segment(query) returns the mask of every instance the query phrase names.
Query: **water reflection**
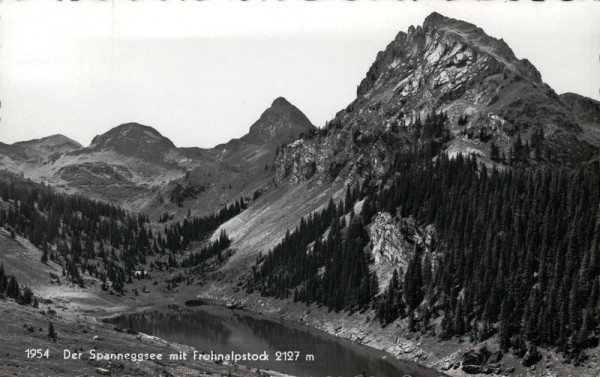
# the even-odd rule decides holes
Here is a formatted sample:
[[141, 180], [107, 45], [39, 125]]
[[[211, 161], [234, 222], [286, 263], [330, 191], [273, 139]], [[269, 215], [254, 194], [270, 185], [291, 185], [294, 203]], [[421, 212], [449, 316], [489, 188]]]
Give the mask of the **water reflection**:
[[[218, 307], [203, 306], [190, 309], [182, 309], [166, 308], [158, 310], [122, 316], [112, 321], [122, 326], [131, 327], [138, 331], [158, 336], [167, 340], [189, 345], [203, 351], [228, 354], [233, 351], [237, 353], [261, 353], [266, 350], [270, 357], [268, 361], [249, 361], [241, 364], [263, 369], [271, 369], [298, 376], [362, 376], [363, 372], [368, 376], [382, 376], [395, 377], [407, 375], [414, 377], [436, 377], [441, 374], [413, 363], [395, 360], [382, 352], [341, 339], [294, 323], [280, 322], [258, 317], [242, 311], [233, 311]], [[297, 361], [276, 361], [276, 352], [299, 351], [301, 355]], [[309, 356], [314, 354], [314, 360]]]

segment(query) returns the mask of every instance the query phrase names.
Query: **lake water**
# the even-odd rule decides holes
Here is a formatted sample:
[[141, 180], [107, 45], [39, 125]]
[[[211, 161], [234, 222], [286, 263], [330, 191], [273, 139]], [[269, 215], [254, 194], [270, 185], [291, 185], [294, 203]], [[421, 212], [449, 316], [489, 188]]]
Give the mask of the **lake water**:
[[[233, 351], [239, 354], [267, 352], [270, 361], [246, 361], [237, 363], [264, 370], [269, 369], [297, 376], [363, 376], [363, 372], [368, 376], [406, 377], [439, 377], [440, 373], [411, 362], [397, 360], [386, 353], [342, 339], [300, 324], [268, 319], [243, 311], [211, 306], [199, 306], [192, 308], [163, 308], [145, 312], [124, 315], [110, 321], [124, 327], [132, 327], [137, 331], [160, 337], [166, 340], [195, 347], [199, 351], [229, 354]], [[297, 351], [299, 353], [278, 354], [278, 352]], [[276, 360], [279, 354], [281, 360]]]

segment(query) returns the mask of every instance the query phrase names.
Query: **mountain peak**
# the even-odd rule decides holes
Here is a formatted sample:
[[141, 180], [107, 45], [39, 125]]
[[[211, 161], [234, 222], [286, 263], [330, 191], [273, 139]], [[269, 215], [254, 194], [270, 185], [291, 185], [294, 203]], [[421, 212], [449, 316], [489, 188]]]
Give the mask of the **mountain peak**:
[[173, 143], [154, 128], [133, 122], [125, 123], [113, 128], [104, 134], [94, 137], [89, 148], [93, 150], [113, 150], [124, 155], [135, 156], [146, 159], [146, 158], [155, 159], [161, 156], [165, 152], [176, 148]]
[[13, 144], [24, 147], [33, 147], [58, 148], [63, 147], [69, 149], [79, 149], [84, 147], [77, 142], [61, 134], [55, 134], [38, 139], [34, 139], [32, 140], [17, 142]]
[[497, 39], [486, 34], [483, 29], [475, 25], [465, 21], [459, 20], [444, 16], [436, 12], [434, 12], [424, 19], [423, 29], [437, 32], [452, 40], [467, 44], [479, 49], [485, 52], [493, 54], [495, 52], [500, 56], [508, 61], [517, 61], [513, 52], [507, 44], [501, 39]]
[[270, 107], [292, 106], [293, 106], [286, 98], [282, 97], [279, 97], [275, 99]]
[[106, 134], [111, 133], [117, 133], [123, 135], [127, 135], [131, 133], [138, 134], [143, 133], [147, 133], [148, 136], [153, 135], [153, 136], [164, 137], [157, 130], [152, 127], [140, 124], [136, 122], [127, 122], [129, 123], [124, 123], [108, 131]]
[[470, 23], [466, 21], [460, 20], [445, 16], [435, 11], [428, 15], [425, 19], [423, 23], [423, 29], [432, 28], [446, 27], [450, 27], [470, 29], [475, 29], [479, 31], [479, 32], [483, 32], [483, 30], [475, 25]]
[[468, 22], [447, 17], [436, 12], [432, 12], [424, 21], [423, 26], [423, 30], [433, 33], [448, 40], [449, 44], [458, 43], [469, 47], [481, 53], [489, 55], [499, 62], [505, 65], [511, 70], [516, 71], [536, 82], [541, 83], [541, 75], [533, 65], [526, 59], [519, 60], [509, 46], [502, 38], [498, 39], [488, 35], [482, 28]]
[[52, 155], [57, 156], [61, 154], [80, 150], [84, 147], [77, 142], [61, 134], [56, 134], [45, 137], [26, 141], [16, 142], [12, 146], [17, 148], [24, 154], [21, 156], [27, 156], [27, 158], [40, 161], [46, 161]]
[[434, 11], [424, 19], [424, 25], [428, 25], [435, 24], [451, 19], [439, 13]]
[[[423, 62], [429, 68], [438, 65], [448, 64], [464, 71], [466, 65], [483, 60], [488, 60], [480, 70], [493, 69], [499, 72], [516, 73], [538, 84], [542, 84], [541, 75], [533, 65], [526, 59], [519, 60], [504, 40], [495, 38], [486, 34], [484, 30], [477, 26], [468, 22], [447, 17], [437, 12], [433, 12], [425, 18], [422, 26], [409, 26], [408, 33], [400, 32], [384, 51], [379, 52], [367, 75], [358, 87], [357, 94], [361, 96], [374, 87], [376, 82], [382, 79], [389, 80], [391, 75], [398, 77], [406, 74], [410, 67], [422, 67]], [[421, 85], [426, 77], [420, 77]]]
[[278, 97], [273, 102], [271, 106], [263, 112], [259, 119], [251, 126], [248, 134], [241, 139], [256, 144], [262, 144], [268, 142], [272, 142], [283, 143], [292, 141], [302, 133], [307, 132], [315, 128], [315, 127], [310, 121], [302, 112], [283, 97]]

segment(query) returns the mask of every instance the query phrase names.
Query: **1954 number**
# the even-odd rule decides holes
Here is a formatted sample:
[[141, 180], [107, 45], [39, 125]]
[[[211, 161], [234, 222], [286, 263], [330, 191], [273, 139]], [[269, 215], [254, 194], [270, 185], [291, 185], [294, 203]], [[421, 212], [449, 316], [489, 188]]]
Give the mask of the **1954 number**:
[[49, 351], [47, 348], [46, 350], [40, 349], [26, 349], [25, 352], [28, 359], [36, 358], [39, 359], [44, 358], [48, 359], [49, 357]]

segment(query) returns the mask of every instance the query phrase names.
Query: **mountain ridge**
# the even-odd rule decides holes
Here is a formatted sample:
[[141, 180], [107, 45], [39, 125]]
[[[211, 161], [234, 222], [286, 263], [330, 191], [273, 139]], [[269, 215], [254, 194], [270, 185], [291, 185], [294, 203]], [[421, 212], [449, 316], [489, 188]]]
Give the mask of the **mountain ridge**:
[[[31, 177], [50, 180], [58, 174], [57, 183], [66, 186], [77, 181], [78, 171], [82, 169], [89, 179], [77, 185], [87, 189], [93, 179], [99, 179], [109, 186], [113, 183], [104, 174], [132, 183], [131, 189], [137, 191], [141, 182], [159, 191], [159, 199], [179, 184], [195, 186], [197, 192], [213, 186], [215, 196], [219, 188], [238, 186], [237, 194], [250, 195], [243, 187], [254, 191], [285, 182], [299, 183], [310, 180], [310, 188], [337, 180], [348, 183], [362, 180], [367, 175], [381, 178], [391, 162], [391, 151], [408, 148], [418, 141], [418, 124], [435, 111], [447, 114], [448, 135], [443, 147], [450, 155], [475, 153], [485, 164], [503, 167], [509, 164], [491, 160], [492, 143], [500, 150], [499, 154], [508, 157], [518, 137], [525, 143], [536, 143], [536, 135], [541, 133], [545, 136], [536, 148], [537, 157], [532, 155], [525, 158], [527, 164], [576, 164], [593, 159], [600, 141], [593, 128], [582, 126], [572, 106], [543, 82], [539, 73], [527, 59], [518, 59], [504, 41], [490, 36], [474, 24], [450, 18], [434, 12], [424, 19], [423, 24], [400, 32], [377, 56], [357, 88], [357, 97], [323, 129], [317, 129], [300, 110], [283, 97], [275, 98], [243, 136], [209, 148], [180, 148], [154, 128], [134, 123], [124, 123], [94, 138], [88, 147], [74, 148], [41, 159], [58, 170], [37, 173]], [[3, 147], [7, 156], [3, 165], [18, 171], [22, 150], [12, 147]], [[213, 177], [220, 170], [229, 172], [218, 182]], [[145, 204], [158, 208], [155, 197]], [[133, 174], [126, 164], [136, 165]], [[251, 185], [252, 175], [261, 176]], [[115, 155], [127, 158], [117, 163]], [[92, 168], [95, 162], [105, 165]], [[248, 177], [240, 178], [243, 171]]]
[[[252, 196], [255, 191], [268, 184], [274, 170], [264, 168], [272, 164], [277, 147], [292, 141], [302, 134], [316, 129], [302, 112], [283, 97], [278, 97], [272, 103], [251, 126], [246, 134], [238, 138], [211, 148], [178, 147], [168, 138], [152, 127], [133, 122], [123, 123], [93, 138], [89, 146], [84, 147], [62, 135], [55, 135], [40, 139], [19, 142], [12, 145], [0, 144], [0, 164], [11, 171], [24, 174], [28, 177], [50, 183], [70, 193], [81, 193], [97, 200], [110, 200], [135, 210], [146, 210], [152, 213], [166, 211], [178, 212], [186, 201], [200, 213], [209, 212], [241, 196]], [[53, 141], [57, 149], [53, 153], [36, 151], [41, 145]], [[200, 195], [205, 200], [199, 201]]]
[[[53, 140], [72, 144], [77, 149], [87, 148], [94, 149], [113, 149], [123, 143], [122, 138], [131, 138], [131, 133], [135, 137], [147, 142], [161, 139], [161, 144], [164, 144], [167, 148], [212, 150], [226, 145], [237, 140], [242, 140], [258, 144], [268, 142], [275, 138], [282, 129], [294, 135], [294, 130], [286, 129], [288, 125], [298, 126], [298, 132], [308, 132], [316, 128], [304, 114], [284, 97], [279, 96], [271, 104], [250, 127], [247, 133], [241, 136], [208, 148], [190, 147], [177, 147], [169, 138], [153, 127], [135, 122], [125, 122], [111, 128], [105, 132], [95, 136], [87, 147], [72, 139], [62, 134], [56, 134], [34, 139], [19, 141], [6, 145], [19, 146], [33, 144]], [[287, 116], [289, 119], [274, 125], [278, 127], [265, 131], [262, 124], [278, 116]], [[294, 136], [286, 135], [286, 140]]]
[[55, 134], [47, 136], [36, 139], [33, 139], [15, 142], [11, 145], [18, 145], [20, 146], [30, 144], [35, 144], [47, 142], [63, 143], [67, 143], [72, 145], [76, 148], [83, 148], [83, 146], [78, 142], [62, 134]]

